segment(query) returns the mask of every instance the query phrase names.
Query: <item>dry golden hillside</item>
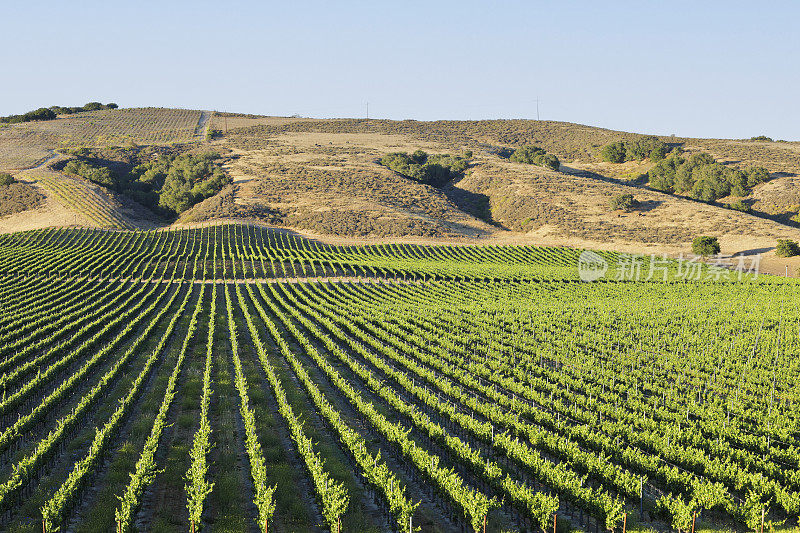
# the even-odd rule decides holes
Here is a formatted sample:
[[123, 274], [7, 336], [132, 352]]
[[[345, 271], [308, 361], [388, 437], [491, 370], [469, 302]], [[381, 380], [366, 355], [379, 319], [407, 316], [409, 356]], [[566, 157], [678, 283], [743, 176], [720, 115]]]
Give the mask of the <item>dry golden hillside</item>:
[[[571, 123], [517, 120], [427, 122], [347, 119], [326, 120], [222, 114], [195, 111], [146, 109], [100, 111], [39, 123], [0, 127], [0, 168], [33, 167], [64, 146], [104, 149], [113, 145], [171, 145], [170, 151], [217, 151], [223, 155], [223, 166], [234, 182], [217, 194], [183, 213], [175, 224], [195, 224], [224, 219], [241, 219], [288, 228], [329, 240], [398, 240], [472, 242], [520, 242], [560, 244], [635, 251], [686, 252], [693, 237], [704, 233], [721, 237], [724, 253], [770, 250], [778, 237], [800, 238], [796, 224], [789, 220], [800, 208], [800, 147], [798, 143], [662, 137], [667, 142], [691, 152], [706, 151], [724, 163], [742, 168], [759, 165], [769, 169], [772, 179], [754, 189], [750, 200], [758, 217], [626, 184], [649, 170], [648, 162], [614, 164], [599, 162], [598, 149], [612, 141], [637, 139], [638, 135]], [[74, 217], [39, 218], [38, 226], [68, 224], [146, 227], [165, 222], [148, 218], [140, 206], [88, 182], [71, 181], [53, 170], [51, 160], [36, 170], [48, 173], [49, 179], [29, 179], [29, 183]], [[464, 177], [439, 189], [401, 176], [377, 163], [386, 153], [419, 149], [435, 154], [472, 152], [471, 164]], [[558, 172], [499, 158], [499, 149], [535, 144], [558, 156], [563, 164]], [[632, 213], [612, 212], [608, 202], [621, 193], [632, 193], [642, 205]], [[0, 228], [32, 227], [24, 212], [0, 220]], [[95, 192], [72, 195], [85, 199], [79, 208], [65, 199], [65, 191], [81, 189]], [[32, 171], [14, 171], [23, 178]], [[207, 121], [211, 136], [204, 135]]]

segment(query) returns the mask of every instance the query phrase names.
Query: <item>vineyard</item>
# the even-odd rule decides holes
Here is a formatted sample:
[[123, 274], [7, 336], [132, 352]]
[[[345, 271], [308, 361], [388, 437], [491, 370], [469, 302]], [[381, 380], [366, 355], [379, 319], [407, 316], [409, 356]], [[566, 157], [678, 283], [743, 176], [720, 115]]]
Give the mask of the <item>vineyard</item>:
[[229, 531], [432, 532], [744, 530], [794, 529], [800, 515], [800, 328], [796, 282], [766, 277], [680, 279], [675, 264], [650, 281], [628, 281], [614, 274], [621, 256], [599, 251], [595, 257], [610, 264], [609, 274], [592, 284], [579, 280], [580, 249], [525, 246], [429, 246], [402, 244], [335, 246], [256, 226], [234, 224], [168, 231], [110, 231], [95, 229], [49, 229], [0, 236], [0, 529], [10, 531]]
[[130, 108], [84, 112], [50, 121], [0, 126], [0, 170], [14, 170], [34, 166], [47, 158], [53, 149], [89, 146], [108, 146], [134, 144], [165, 144], [194, 141], [202, 137], [208, 117], [205, 112], [181, 109], [145, 108]]

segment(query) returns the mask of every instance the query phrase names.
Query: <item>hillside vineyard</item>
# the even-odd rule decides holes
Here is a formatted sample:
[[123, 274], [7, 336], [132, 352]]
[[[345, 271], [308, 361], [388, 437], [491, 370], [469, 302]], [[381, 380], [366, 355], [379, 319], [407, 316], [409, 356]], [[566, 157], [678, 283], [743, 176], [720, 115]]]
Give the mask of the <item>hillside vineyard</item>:
[[[568, 527], [589, 531], [658, 528], [689, 530], [700, 525], [756, 529], [768, 521], [796, 525], [800, 509], [800, 461], [797, 284], [785, 279], [626, 281], [581, 282], [577, 270], [581, 250], [524, 246], [331, 245], [241, 223], [172, 231], [37, 230], [0, 236], [0, 529], [8, 531], [476, 531], [551, 531]], [[596, 256], [613, 264], [619, 256], [601, 252]]]

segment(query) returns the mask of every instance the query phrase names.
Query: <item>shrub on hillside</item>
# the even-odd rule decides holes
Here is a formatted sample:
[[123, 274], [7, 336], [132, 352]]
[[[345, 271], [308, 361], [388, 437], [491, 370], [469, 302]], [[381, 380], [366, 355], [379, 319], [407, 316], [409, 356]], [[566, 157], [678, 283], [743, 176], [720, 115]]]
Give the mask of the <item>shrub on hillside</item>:
[[69, 161], [62, 170], [66, 173], [76, 175], [120, 192], [147, 206], [168, 216], [177, 215], [199, 202], [216, 194], [231, 181], [217, 162], [219, 155], [214, 153], [201, 154], [162, 155], [156, 159], [136, 166], [128, 174], [118, 175], [108, 167], [77, 159]]
[[625, 141], [619, 141], [604, 146], [600, 151], [600, 156], [603, 161], [614, 163], [621, 163], [625, 161], [626, 156]]
[[0, 186], [5, 186], [13, 184], [15, 181], [14, 177], [10, 174], [6, 173], [0, 173]]
[[195, 204], [219, 192], [231, 180], [217, 163], [219, 155], [215, 153], [196, 154], [185, 154], [174, 156], [162, 155], [156, 160], [136, 166], [125, 179], [125, 188], [139, 191], [134, 195], [154, 202], [155, 198], [150, 192], [158, 195], [157, 206], [169, 215], [179, 214]]
[[741, 197], [748, 195], [752, 187], [769, 179], [769, 173], [762, 167], [754, 167], [745, 171], [716, 162], [711, 155], [701, 152], [692, 155], [686, 159], [676, 154], [671, 154], [666, 158], [656, 163], [648, 172], [649, 186], [654, 189], [670, 193], [686, 194], [697, 200], [710, 202], [729, 195]]
[[663, 160], [669, 152], [669, 147], [662, 141], [654, 136], [643, 136], [633, 141], [617, 141], [604, 146], [600, 149], [600, 156], [603, 161], [615, 163], [621, 163], [627, 161], [640, 161], [648, 158], [655, 162]]
[[510, 156], [511, 161], [528, 164], [533, 164], [535, 156], [543, 155], [547, 152], [538, 146], [526, 145], [514, 150]]
[[701, 236], [694, 238], [692, 244], [692, 252], [697, 255], [704, 257], [712, 256], [720, 253], [721, 249], [717, 238], [708, 236]]
[[114, 189], [120, 188], [117, 176], [109, 168], [105, 167], [95, 166], [79, 160], [70, 160], [65, 166], [63, 170], [66, 174], [76, 175], [103, 186]]
[[0, 122], [9, 123], [18, 123], [34, 121], [42, 121], [56, 119], [56, 114], [52, 110], [45, 108], [40, 108], [21, 115], [12, 115], [5, 117], [0, 117]]
[[639, 203], [632, 194], [621, 194], [614, 197], [610, 203], [611, 209], [615, 211], [620, 210], [629, 211], [636, 207]]
[[453, 179], [463, 174], [468, 166], [468, 162], [465, 158], [448, 154], [428, 154], [420, 149], [411, 154], [400, 152], [390, 153], [381, 158], [380, 164], [408, 178], [436, 187], [441, 187]]
[[729, 209], [738, 211], [746, 213], [751, 213], [752, 209], [750, 205], [745, 202], [739, 199], [738, 201], [724, 205]]
[[795, 241], [787, 239], [778, 239], [776, 249], [776, 256], [784, 258], [788, 257], [792, 257], [800, 255], [800, 245]]
[[539, 147], [530, 145], [526, 145], [514, 150], [508, 158], [512, 161], [527, 164], [532, 164], [555, 170], [560, 169], [560, 161], [555, 155], [549, 154], [543, 149]]

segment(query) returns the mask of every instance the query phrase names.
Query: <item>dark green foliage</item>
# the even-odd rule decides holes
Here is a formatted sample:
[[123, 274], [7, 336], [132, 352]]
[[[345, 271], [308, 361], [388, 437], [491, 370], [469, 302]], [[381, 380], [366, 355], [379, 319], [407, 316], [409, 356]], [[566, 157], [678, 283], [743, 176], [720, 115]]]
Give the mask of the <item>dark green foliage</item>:
[[747, 186], [752, 187], [758, 184], [765, 182], [769, 180], [769, 172], [765, 168], [761, 167], [751, 167], [747, 172]]
[[544, 149], [535, 146], [527, 145], [515, 150], [509, 157], [511, 161], [528, 164], [532, 164], [548, 168], [552, 170], [558, 170], [560, 166], [560, 162], [555, 155], [546, 153]]
[[726, 205], [727, 208], [730, 209], [746, 213], [751, 213], [752, 211], [751, 206], [742, 200], [737, 201]]
[[732, 174], [731, 169], [720, 163], [712, 163], [698, 166], [693, 169], [692, 176], [694, 183], [691, 190], [690, 196], [695, 199], [706, 202], [711, 202], [719, 198], [729, 195], [731, 190], [731, 185], [729, 181]]
[[18, 123], [35, 121], [54, 120], [58, 115], [71, 114], [84, 111], [90, 111], [108, 109], [117, 109], [118, 105], [114, 103], [110, 103], [105, 105], [98, 102], [91, 102], [81, 107], [72, 107], [52, 106], [49, 108], [42, 108], [19, 115], [12, 115], [5, 117], [0, 117], [0, 123]]
[[441, 187], [453, 179], [463, 174], [469, 164], [465, 158], [448, 154], [428, 154], [420, 149], [410, 155], [404, 152], [398, 152], [387, 154], [380, 160], [380, 164], [404, 176], [435, 187]]
[[654, 162], [662, 161], [666, 156], [668, 152], [668, 148], [666, 144], [662, 143], [660, 145], [652, 149], [649, 155], [649, 159]]
[[672, 155], [660, 161], [649, 170], [648, 176], [650, 187], [657, 190], [670, 193], [675, 192], [675, 178], [678, 169], [685, 161], [681, 156]]
[[670, 193], [686, 194], [700, 201], [711, 202], [719, 198], [730, 195], [742, 197], [748, 195], [751, 187], [768, 179], [770, 174], [762, 167], [755, 167], [746, 172], [716, 162], [711, 155], [702, 152], [694, 154], [686, 159], [676, 154], [672, 154], [655, 164], [648, 173], [649, 186], [654, 189]]
[[428, 158], [428, 154], [422, 150], [418, 148], [411, 156], [412, 161], [417, 164], [422, 165], [426, 163]]
[[639, 161], [648, 158], [655, 162], [663, 160], [669, 152], [668, 146], [662, 141], [654, 136], [643, 136], [634, 141], [619, 141], [608, 144], [601, 148], [600, 152], [600, 156], [603, 161], [615, 163], [621, 163], [627, 161]]
[[68, 174], [76, 175], [103, 186], [114, 189], [119, 189], [119, 184], [116, 176], [108, 167], [100, 167], [78, 160], [71, 160], [65, 166], [63, 171]]
[[623, 163], [626, 159], [626, 150], [624, 141], [611, 143], [603, 147], [600, 151], [600, 156], [603, 161], [615, 163]]
[[621, 194], [614, 197], [611, 202], [610, 206], [612, 210], [620, 210], [629, 211], [639, 205], [639, 203], [632, 194]]
[[667, 148], [665, 144], [655, 136], [645, 136], [630, 142], [625, 142], [625, 159], [629, 161], [639, 161], [649, 157], [654, 151], [660, 154], [660, 160], [667, 154]]
[[515, 150], [510, 156], [511, 161], [528, 164], [533, 164], [535, 156], [543, 155], [547, 152], [543, 149], [535, 146], [527, 145], [528, 146], [523, 146]]
[[91, 181], [123, 193], [140, 203], [156, 210], [168, 216], [179, 214], [199, 202], [216, 194], [231, 181], [217, 162], [219, 155], [214, 153], [199, 154], [163, 155], [157, 159], [134, 167], [129, 174], [118, 175], [106, 167], [79, 160], [70, 160], [64, 168], [64, 172], [82, 177]]
[[6, 173], [0, 173], [0, 186], [5, 186], [13, 184], [15, 181], [14, 177], [10, 174]]
[[156, 160], [136, 166], [127, 177], [126, 188], [137, 190], [136, 196], [153, 201], [154, 197], [148, 193], [156, 192], [158, 196], [158, 207], [169, 214], [178, 214], [186, 210], [194, 204], [214, 195], [230, 182], [230, 178], [226, 176], [221, 167], [217, 164], [218, 154], [206, 153], [198, 155], [186, 154], [175, 156], [161, 156]]
[[720, 253], [721, 249], [717, 238], [708, 236], [700, 236], [693, 239], [692, 250], [694, 254], [704, 257], [712, 256]]
[[756, 136], [751, 138], [750, 140], [753, 141], [766, 141], [771, 142], [774, 140], [773, 139], [767, 136], [761, 135], [760, 136]]
[[45, 108], [40, 108], [36, 110], [28, 112], [22, 115], [12, 115], [5, 117], [0, 117], [0, 122], [5, 123], [18, 123], [34, 121], [42, 121], [56, 119], [56, 114], [52, 110]]
[[795, 241], [787, 239], [778, 239], [776, 249], [776, 256], [784, 258], [788, 257], [792, 257], [800, 255], [800, 245]]

